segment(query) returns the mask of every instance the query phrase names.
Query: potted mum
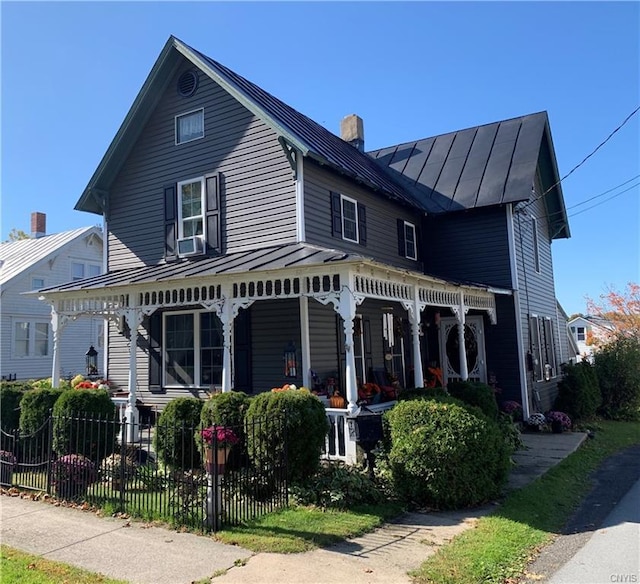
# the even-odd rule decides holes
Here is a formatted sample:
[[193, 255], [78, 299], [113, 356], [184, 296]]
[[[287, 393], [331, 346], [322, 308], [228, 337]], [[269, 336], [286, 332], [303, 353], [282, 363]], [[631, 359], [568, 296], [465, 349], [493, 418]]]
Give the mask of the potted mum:
[[548, 422], [544, 414], [537, 412], [538, 413], [533, 413], [528, 417], [526, 421], [526, 425], [528, 429], [535, 432], [541, 432]]
[[122, 481], [127, 482], [135, 475], [136, 465], [134, 461], [126, 457], [122, 458], [121, 454], [114, 453], [104, 459], [100, 467], [101, 474], [104, 480], [111, 482], [113, 490], [120, 490], [122, 485]]
[[550, 422], [553, 433], [560, 433], [571, 430], [572, 426], [572, 422], [570, 418], [566, 413], [559, 411], [549, 411], [546, 415], [547, 420]]
[[55, 495], [59, 498], [69, 500], [78, 499], [86, 495], [89, 486], [97, 480], [97, 472], [94, 463], [88, 458], [82, 455], [76, 454], [69, 454], [59, 458], [52, 464], [52, 477]]
[[0, 484], [11, 486], [13, 475], [17, 462], [16, 458], [11, 451], [0, 450]]
[[231, 428], [224, 426], [215, 425], [202, 429], [200, 432], [204, 444], [206, 471], [213, 474], [214, 469], [213, 465], [217, 464], [219, 473], [224, 472], [224, 467], [231, 447], [239, 442], [239, 438]]

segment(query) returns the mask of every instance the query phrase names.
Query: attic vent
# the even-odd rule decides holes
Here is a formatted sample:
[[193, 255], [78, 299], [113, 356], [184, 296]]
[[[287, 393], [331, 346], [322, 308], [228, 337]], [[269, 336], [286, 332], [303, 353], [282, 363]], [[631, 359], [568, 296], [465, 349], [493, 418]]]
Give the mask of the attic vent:
[[198, 74], [194, 71], [188, 71], [183, 73], [178, 80], [177, 86], [178, 94], [184, 97], [189, 97], [193, 95], [196, 91], [198, 86]]

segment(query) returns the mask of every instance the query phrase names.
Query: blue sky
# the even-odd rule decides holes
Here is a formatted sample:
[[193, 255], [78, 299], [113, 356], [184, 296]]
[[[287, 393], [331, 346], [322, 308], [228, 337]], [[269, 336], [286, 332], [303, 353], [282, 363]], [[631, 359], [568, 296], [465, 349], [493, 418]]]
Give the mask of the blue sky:
[[[1, 2], [2, 72], [2, 178], [1, 237], [3, 241], [13, 227], [28, 231], [31, 211], [46, 212], [48, 233], [99, 223], [101, 217], [72, 210], [115, 134], [170, 33], [231, 68], [338, 134], [341, 117], [355, 112], [364, 118], [367, 150], [547, 109], [560, 172], [563, 177], [611, 133], [640, 103], [640, 4], [636, 2], [446, 2], [267, 3], [159, 2]], [[639, 117], [637, 113], [608, 143], [562, 183], [573, 238], [553, 242], [557, 295], [568, 313], [585, 311], [585, 295], [596, 297], [611, 285], [620, 289], [629, 281], [640, 281], [640, 180], [636, 179], [589, 204], [570, 208], [640, 174]], [[571, 216], [618, 193], [595, 209]]]

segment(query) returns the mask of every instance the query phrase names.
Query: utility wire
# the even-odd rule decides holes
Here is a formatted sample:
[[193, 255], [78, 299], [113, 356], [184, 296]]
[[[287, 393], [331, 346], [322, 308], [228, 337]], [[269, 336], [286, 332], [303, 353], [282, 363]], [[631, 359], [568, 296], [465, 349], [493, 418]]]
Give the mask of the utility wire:
[[533, 199], [523, 206], [523, 210], [530, 205], [543, 197], [567, 178], [580, 167], [590, 158], [603, 146], [640, 110], [640, 105], [635, 110], [630, 113], [621, 124], [610, 133], [604, 141], [600, 143], [597, 147], [563, 177], [541, 194]]
[[575, 216], [590, 210], [615, 198], [634, 188], [639, 186], [640, 182], [639, 182], [623, 190], [616, 194], [587, 208], [571, 214], [567, 217], [575, 217]]

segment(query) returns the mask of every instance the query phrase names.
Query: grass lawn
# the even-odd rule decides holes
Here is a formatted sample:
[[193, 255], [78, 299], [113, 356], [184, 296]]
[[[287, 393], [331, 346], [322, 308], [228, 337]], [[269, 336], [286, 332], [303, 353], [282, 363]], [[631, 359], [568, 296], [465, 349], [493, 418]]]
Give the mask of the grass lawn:
[[78, 584], [127, 584], [123, 581], [110, 579], [102, 575], [89, 572], [60, 563], [44, 559], [3, 545], [0, 549], [0, 581], [4, 584], [67, 584], [71, 583]]
[[532, 484], [509, 495], [501, 506], [492, 515], [481, 518], [474, 529], [464, 532], [430, 558], [417, 570], [411, 574], [416, 584], [458, 584], [503, 583], [522, 574], [530, 558], [534, 557], [538, 548], [550, 542], [566, 522], [582, 499], [589, 491], [591, 486], [588, 476], [606, 457], [628, 446], [640, 443], [640, 424], [631, 422], [603, 422], [598, 425], [596, 439], [585, 442], [581, 448]]

